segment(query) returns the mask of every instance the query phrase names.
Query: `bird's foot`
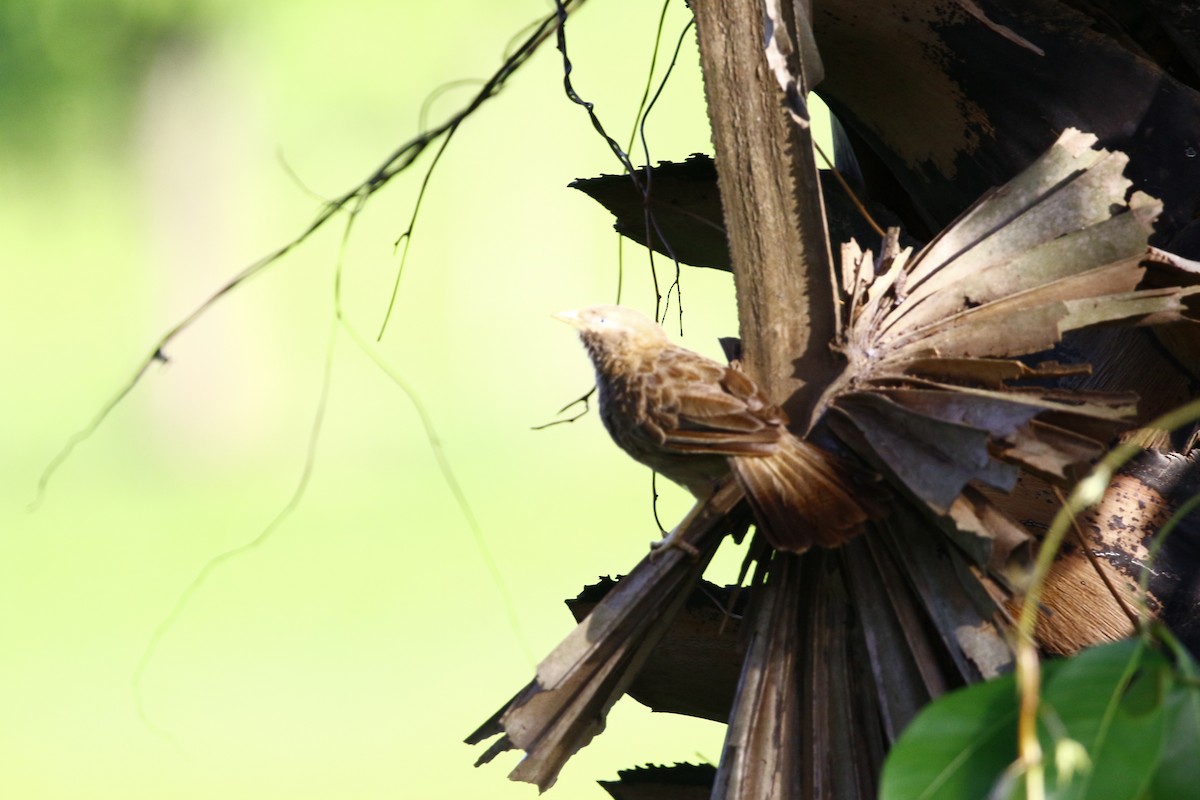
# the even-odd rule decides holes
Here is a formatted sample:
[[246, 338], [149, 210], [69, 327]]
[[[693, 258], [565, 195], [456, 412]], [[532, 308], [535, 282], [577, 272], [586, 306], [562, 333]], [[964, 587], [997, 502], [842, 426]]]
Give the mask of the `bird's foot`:
[[659, 540], [651, 542], [651, 559], [673, 548], [681, 551], [692, 560], [699, 558], [700, 552], [695, 546], [684, 540], [681, 535], [686, 528], [682, 524]]
[[670, 533], [664, 535], [663, 539], [651, 543], [651, 558], [670, 549], [678, 549], [691, 560], [696, 561], [700, 556], [700, 550], [684, 539], [684, 535], [691, 530], [696, 520], [703, 511], [705, 506], [705, 501], [698, 500], [692, 508]]

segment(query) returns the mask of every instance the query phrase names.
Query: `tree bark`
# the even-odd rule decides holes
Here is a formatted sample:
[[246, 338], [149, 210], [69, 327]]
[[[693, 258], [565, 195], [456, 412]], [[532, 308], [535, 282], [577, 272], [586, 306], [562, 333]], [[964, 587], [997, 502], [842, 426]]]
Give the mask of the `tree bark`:
[[[835, 312], [830, 253], [810, 130], [793, 122], [785, 106], [785, 95], [768, 66], [764, 52], [763, 6], [754, 0], [694, 0], [693, 6], [726, 227], [733, 261], [744, 362], [748, 373], [786, 410], [803, 433], [821, 390], [834, 378], [835, 364], [829, 345], [835, 334]], [[791, 42], [799, 41], [793, 20], [789, 20]], [[790, 66], [796, 75], [799, 68], [793, 53]]]

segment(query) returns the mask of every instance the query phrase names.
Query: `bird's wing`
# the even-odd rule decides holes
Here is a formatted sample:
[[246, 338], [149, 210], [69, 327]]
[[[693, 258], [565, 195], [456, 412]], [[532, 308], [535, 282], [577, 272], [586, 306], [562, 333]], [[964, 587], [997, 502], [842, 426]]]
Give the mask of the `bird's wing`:
[[786, 433], [787, 416], [769, 401], [750, 380], [737, 370], [682, 349], [674, 348], [660, 355], [658, 364], [660, 401], [646, 410], [656, 426], [662, 431], [661, 445], [682, 453], [705, 453], [726, 455], [765, 456], [775, 452], [781, 437]]
[[816, 446], [799, 440], [788, 432], [786, 414], [768, 400], [750, 379], [737, 370], [680, 349], [672, 349], [657, 360], [658, 391], [654, 402], [647, 404], [646, 415], [662, 434], [658, 437], [661, 447], [680, 453], [725, 455], [747, 497], [759, 525], [775, 548], [801, 553], [814, 544], [833, 548], [861, 533], [871, 513], [856, 496], [855, 484], [844, 465]]

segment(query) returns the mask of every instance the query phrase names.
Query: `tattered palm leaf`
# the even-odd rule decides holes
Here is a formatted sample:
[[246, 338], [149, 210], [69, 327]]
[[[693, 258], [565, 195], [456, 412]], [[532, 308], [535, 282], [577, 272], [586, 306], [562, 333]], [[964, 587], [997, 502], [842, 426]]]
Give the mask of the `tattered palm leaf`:
[[[677, 713], [723, 723], [728, 719], [746, 647], [740, 628], [750, 594], [737, 587], [723, 587], [701, 580], [691, 591], [678, 614], [629, 687], [628, 695], [658, 712]], [[577, 622], [583, 622], [596, 606], [619, 582], [605, 577], [600, 582], [587, 587], [567, 604]]]
[[725, 535], [746, 530], [749, 517], [736, 510], [742, 495], [735, 482], [729, 481], [704, 504], [699, 504], [676, 529], [682, 542], [698, 554], [691, 558], [681, 547], [648, 554], [539, 665], [536, 678], [466, 740], [470, 745], [501, 735], [476, 763], [486, 763], [498, 754], [514, 748], [525, 750], [526, 756], [510, 774], [510, 778], [537, 784], [542, 791], [552, 786], [566, 761], [603, 729], [608, 710], [628, 689], [652, 650], [666, 632]]
[[[1087, 373], [1087, 366], [1032, 359], [1075, 329], [1106, 323], [1156, 323], [1179, 319], [1197, 289], [1180, 287], [1187, 265], [1149, 256], [1145, 243], [1159, 205], [1141, 193], [1126, 201], [1125, 156], [1091, 148], [1095, 137], [1069, 130], [1044, 157], [1006, 186], [991, 192], [915, 257], [892, 233], [878, 262], [852, 242], [843, 248], [843, 305], [837, 347], [848, 359], [844, 373], [826, 390], [820, 410], [832, 433], [887, 478], [901, 496], [891, 516], [844, 547], [770, 559], [767, 580], [753, 588], [744, 661], [712, 797], [726, 800], [805, 795], [855, 798], [872, 796], [883, 754], [920, 707], [949, 688], [996, 676], [1012, 664], [1004, 636], [1007, 565], [1026, 553], [1031, 533], [996, 501], [1026, 480], [1068, 484], [1077, 468], [1095, 458], [1137, 409], [1135, 396], [1055, 387], [1057, 381]], [[539, 666], [537, 678], [467, 740], [502, 736], [479, 761], [515, 746], [527, 754], [509, 777], [549, 787], [568, 758], [602, 729], [608, 708], [628, 689], [681, 608], [725, 531], [747, 526], [737, 484], [729, 483], [680, 524], [700, 557], [690, 562], [677, 550], [646, 559], [604, 596], [570, 636]], [[1147, 280], [1146, 262], [1180, 274]]]
[[[971, 485], [1007, 492], [1015, 487], [1020, 469], [1061, 485], [1106, 447], [1111, 437], [1137, 411], [1134, 395], [1050, 389], [1031, 380], [1061, 376], [1063, 366], [1014, 360], [1052, 349], [1071, 330], [1107, 323], [1165, 322], [1182, 319], [1186, 299], [1199, 290], [1175, 285], [1145, 287], [1146, 240], [1162, 204], [1139, 192], [1126, 201], [1125, 154], [1093, 148], [1096, 137], [1070, 129], [1037, 161], [1008, 184], [987, 194], [917, 255], [896, 246], [894, 233], [877, 263], [852, 242], [843, 248], [843, 288], [846, 292], [839, 348], [849, 361], [840, 381], [825, 394], [829, 423], [853, 449], [937, 514], [951, 516], [962, 530], [990, 539], [1020, 528], [977, 491], [969, 504], [961, 501]], [[982, 563], [999, 566], [988, 552]]]
[[907, 724], [926, 703], [949, 689], [997, 675], [1012, 664], [999, 620], [1004, 614], [961, 550], [946, 547], [940, 533], [905, 503], [874, 530], [836, 550], [814, 550], [801, 556], [779, 554], [771, 561], [768, 581], [755, 587], [749, 645], [712, 796], [713, 800], [803, 797], [873, 798], [882, 758]]
[[600, 786], [615, 800], [707, 800], [710, 796], [715, 768], [706, 764], [681, 764], [670, 766], [646, 766], [635, 769], [618, 771], [619, 781], [600, 781]]
[[[637, 172], [638, 183], [625, 174], [576, 179], [568, 185], [586, 194], [612, 213], [615, 219], [614, 228], [620, 234], [667, 257], [688, 265], [733, 271], [722, 211], [716, 165], [712, 157], [704, 154], [692, 154], [683, 162], [662, 161], [639, 168]], [[820, 174], [828, 230], [833, 241], [843, 241], [872, 234], [872, 227], [865, 219], [858, 205], [842, 188], [832, 170], [822, 170]], [[881, 225], [900, 225], [900, 219], [882, 204], [866, 201], [865, 206], [871, 218]]]

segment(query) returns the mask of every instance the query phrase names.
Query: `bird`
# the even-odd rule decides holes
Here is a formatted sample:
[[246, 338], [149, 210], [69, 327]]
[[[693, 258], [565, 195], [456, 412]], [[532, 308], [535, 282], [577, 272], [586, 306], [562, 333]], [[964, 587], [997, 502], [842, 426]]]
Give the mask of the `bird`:
[[726, 365], [674, 344], [661, 326], [633, 308], [616, 305], [596, 305], [554, 314], [554, 318], [574, 326], [595, 368], [599, 415], [613, 441], [634, 459], [688, 490], [699, 500], [704, 500], [732, 473], [751, 507], [757, 527], [776, 550], [801, 554], [814, 545], [835, 548], [861, 533], [873, 515], [871, 502], [858, 498], [851, 468], [834, 455], [791, 433], [787, 414], [736, 366]]

